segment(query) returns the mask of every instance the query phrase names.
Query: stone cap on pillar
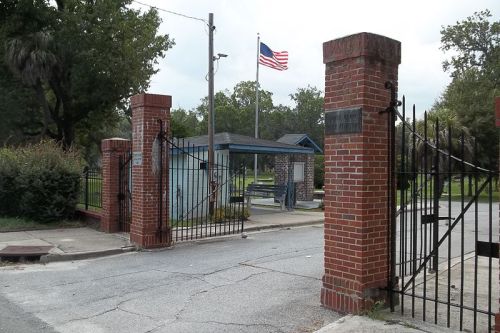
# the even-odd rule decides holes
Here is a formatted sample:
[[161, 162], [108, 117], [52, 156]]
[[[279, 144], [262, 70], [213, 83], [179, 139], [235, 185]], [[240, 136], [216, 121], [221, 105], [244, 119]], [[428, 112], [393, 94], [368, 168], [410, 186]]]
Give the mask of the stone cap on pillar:
[[138, 94], [131, 97], [131, 108], [144, 107], [169, 108], [171, 107], [172, 103], [172, 97], [168, 95], [152, 94]]
[[364, 32], [351, 35], [323, 43], [323, 63], [325, 64], [350, 58], [364, 57], [373, 58], [385, 62], [399, 64], [401, 63], [401, 44], [399, 41], [383, 36], [371, 33]]
[[131, 145], [131, 141], [127, 139], [119, 138], [112, 138], [108, 139], [105, 139], [101, 141], [101, 149], [103, 152], [110, 151], [125, 151], [129, 150]]

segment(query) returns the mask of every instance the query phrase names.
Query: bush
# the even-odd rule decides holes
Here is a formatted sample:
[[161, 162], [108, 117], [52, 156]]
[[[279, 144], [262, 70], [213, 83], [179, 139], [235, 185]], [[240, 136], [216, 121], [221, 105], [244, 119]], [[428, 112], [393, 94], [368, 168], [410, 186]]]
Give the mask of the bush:
[[12, 163], [0, 163], [0, 175], [4, 174], [15, 175], [13, 183], [6, 183], [3, 187], [2, 207], [6, 205], [5, 200], [7, 195], [9, 204], [13, 203], [11, 210], [3, 213], [7, 215], [23, 216], [41, 222], [47, 222], [72, 217], [77, 203], [80, 190], [80, 176], [82, 164], [78, 154], [73, 151], [63, 151], [61, 147], [52, 141], [47, 141], [34, 145], [16, 149], [12, 148], [4, 149], [4, 154], [15, 156]]
[[324, 185], [324, 155], [315, 155], [314, 170], [314, 185], [316, 189], [321, 189]]
[[213, 220], [216, 222], [224, 222], [225, 220], [238, 219], [247, 220], [250, 215], [249, 209], [245, 207], [243, 208], [236, 208], [229, 206], [224, 206], [226, 207], [221, 207], [216, 209], [214, 212]]
[[3, 148], [4, 149], [0, 149], [0, 215], [15, 215], [18, 211], [18, 192], [16, 186], [16, 176], [18, 175], [19, 167], [18, 160], [15, 153], [12, 150]]

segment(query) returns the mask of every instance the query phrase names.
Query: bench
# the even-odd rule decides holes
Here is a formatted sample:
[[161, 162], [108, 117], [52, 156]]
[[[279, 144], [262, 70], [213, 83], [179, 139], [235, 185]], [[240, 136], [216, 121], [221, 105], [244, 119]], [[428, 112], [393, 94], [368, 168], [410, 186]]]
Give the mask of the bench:
[[283, 211], [285, 207], [285, 199], [287, 191], [287, 185], [280, 185], [258, 184], [253, 183], [248, 186], [245, 194], [247, 197], [247, 207], [250, 208], [251, 202], [251, 197], [271, 197], [280, 202], [280, 206]]

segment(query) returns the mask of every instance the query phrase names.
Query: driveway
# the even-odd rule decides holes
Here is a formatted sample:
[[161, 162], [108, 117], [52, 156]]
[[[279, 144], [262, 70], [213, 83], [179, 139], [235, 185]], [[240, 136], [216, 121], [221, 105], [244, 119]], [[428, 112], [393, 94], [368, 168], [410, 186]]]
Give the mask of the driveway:
[[[48, 332], [311, 332], [337, 319], [339, 315], [322, 308], [319, 299], [323, 269], [323, 225], [249, 234], [247, 239], [236, 237], [182, 244], [165, 251], [133, 253], [99, 259], [58, 263], [9, 266], [0, 268], [0, 332], [39, 332], [41, 327]], [[16, 316], [26, 319], [26, 328], [9, 319]]]

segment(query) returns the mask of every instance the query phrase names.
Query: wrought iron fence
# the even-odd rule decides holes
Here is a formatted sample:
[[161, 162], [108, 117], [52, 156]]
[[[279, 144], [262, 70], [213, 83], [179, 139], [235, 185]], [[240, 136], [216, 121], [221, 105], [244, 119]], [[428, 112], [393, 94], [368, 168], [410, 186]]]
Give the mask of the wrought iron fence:
[[183, 139], [166, 138], [166, 151], [169, 155], [169, 169], [168, 182], [169, 186], [168, 211], [168, 223], [172, 233], [172, 240], [176, 242], [195, 239], [240, 233], [244, 231], [244, 222], [248, 216], [248, 211], [245, 207], [245, 167], [231, 165], [228, 151], [217, 150], [214, 155], [214, 161], [212, 167], [213, 177], [210, 181], [210, 168], [206, 146], [193, 144]]
[[[477, 161], [477, 145], [460, 131], [440, 124], [438, 120], [431, 121], [425, 112], [423, 120], [416, 120], [414, 106], [409, 119], [403, 96], [402, 114], [394, 107], [391, 111], [393, 115], [392, 127], [394, 155], [393, 159], [395, 188], [391, 236], [391, 276], [390, 287], [393, 295], [399, 295], [399, 302], [391, 302], [392, 312], [397, 306], [402, 314], [408, 313], [425, 321], [429, 320], [456, 329], [474, 332], [489, 332], [493, 326], [495, 306], [499, 296], [498, 281], [498, 224], [493, 224], [493, 177], [497, 172], [480, 167]], [[466, 190], [466, 178], [471, 178], [469, 196]]]
[[85, 167], [82, 173], [82, 183], [79, 204], [83, 205], [86, 211], [89, 207], [96, 208], [102, 208], [102, 175], [100, 169], [92, 169]]

